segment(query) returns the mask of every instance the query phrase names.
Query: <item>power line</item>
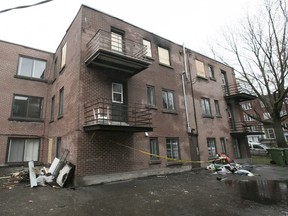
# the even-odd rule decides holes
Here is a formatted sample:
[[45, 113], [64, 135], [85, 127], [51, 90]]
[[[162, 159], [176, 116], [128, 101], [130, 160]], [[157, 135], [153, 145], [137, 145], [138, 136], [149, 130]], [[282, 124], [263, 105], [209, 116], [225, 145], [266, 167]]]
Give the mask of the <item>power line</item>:
[[52, 1], [54, 0], [44, 0], [46, 1], [42, 1], [34, 4], [28, 5], [19, 6], [11, 8], [5, 9], [6, 10], [1, 10], [0, 13], [9, 12], [7, 11], [18, 9], [22, 9], [35, 6], [47, 3]]

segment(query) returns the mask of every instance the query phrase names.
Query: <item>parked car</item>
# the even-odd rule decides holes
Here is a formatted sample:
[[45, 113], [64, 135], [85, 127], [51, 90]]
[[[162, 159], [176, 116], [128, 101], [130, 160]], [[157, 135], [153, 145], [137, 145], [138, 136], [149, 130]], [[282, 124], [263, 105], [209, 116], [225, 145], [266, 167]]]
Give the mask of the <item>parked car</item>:
[[267, 155], [268, 153], [267, 149], [270, 148], [267, 145], [255, 142], [248, 142], [251, 155]]

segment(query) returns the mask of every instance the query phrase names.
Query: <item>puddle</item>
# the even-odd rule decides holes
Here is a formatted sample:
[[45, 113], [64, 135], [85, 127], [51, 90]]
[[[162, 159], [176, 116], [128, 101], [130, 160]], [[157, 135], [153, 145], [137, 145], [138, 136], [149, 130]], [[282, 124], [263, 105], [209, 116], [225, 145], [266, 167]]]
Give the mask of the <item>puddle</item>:
[[236, 188], [237, 188], [238, 186], [240, 195], [243, 200], [249, 200], [268, 205], [273, 204], [280, 203], [278, 202], [288, 201], [288, 181], [268, 180], [242, 180], [240, 181], [226, 180], [225, 183], [226, 186]]

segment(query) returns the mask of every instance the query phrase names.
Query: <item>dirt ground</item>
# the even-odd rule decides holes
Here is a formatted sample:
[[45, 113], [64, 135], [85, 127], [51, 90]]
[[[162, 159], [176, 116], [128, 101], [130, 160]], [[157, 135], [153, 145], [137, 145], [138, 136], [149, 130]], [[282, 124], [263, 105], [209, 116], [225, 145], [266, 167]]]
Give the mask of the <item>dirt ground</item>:
[[[72, 216], [96, 215], [111, 216], [122, 215], [129, 216], [159, 215], [208, 216], [227, 215], [231, 216], [235, 215], [244, 216], [254, 215], [288, 216], [288, 166], [284, 167], [273, 165], [254, 165], [252, 171], [257, 176], [242, 176], [235, 174], [220, 175], [204, 169], [188, 171], [184, 173], [144, 178], [87, 187], [69, 188], [53, 188], [49, 186], [32, 188], [29, 187], [29, 182], [18, 183], [5, 179], [0, 180], [0, 215], [11, 216], [9, 215], [33, 216], [52, 215], [63, 216], [67, 215]], [[9, 170], [0, 168], [0, 177], [14, 170]]]

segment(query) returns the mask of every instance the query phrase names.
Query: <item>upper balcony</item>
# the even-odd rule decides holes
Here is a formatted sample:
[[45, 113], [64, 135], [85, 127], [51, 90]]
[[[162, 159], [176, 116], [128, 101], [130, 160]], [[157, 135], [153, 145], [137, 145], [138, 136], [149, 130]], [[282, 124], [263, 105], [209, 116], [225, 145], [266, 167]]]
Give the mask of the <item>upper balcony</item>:
[[148, 68], [151, 63], [145, 56], [147, 49], [144, 45], [130, 40], [113, 36], [110, 31], [109, 33], [100, 29], [88, 43], [85, 62], [88, 67], [93, 65], [97, 67], [104, 68], [117, 73], [125, 74], [128, 76], [132, 76]]
[[253, 135], [259, 135], [263, 134], [263, 125], [258, 123], [249, 123], [244, 121], [232, 122], [234, 121], [229, 121], [230, 133], [230, 134], [235, 136], [240, 135], [238, 136]]
[[93, 101], [86, 103], [84, 106], [85, 122], [83, 127], [85, 131], [111, 131], [134, 132], [146, 132], [153, 131], [152, 124], [152, 116], [151, 111], [140, 104], [132, 104], [126, 105], [118, 103], [114, 103], [110, 100], [102, 98], [100, 98]]
[[234, 85], [223, 85], [224, 98], [227, 100], [232, 100], [230, 99], [237, 101], [237, 102], [241, 102], [249, 100], [253, 100], [257, 98], [255, 95], [250, 94], [247, 90], [248, 89], [243, 88], [241, 85], [237, 84], [232, 84]]

